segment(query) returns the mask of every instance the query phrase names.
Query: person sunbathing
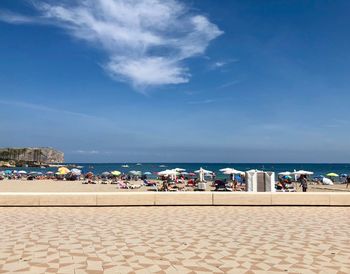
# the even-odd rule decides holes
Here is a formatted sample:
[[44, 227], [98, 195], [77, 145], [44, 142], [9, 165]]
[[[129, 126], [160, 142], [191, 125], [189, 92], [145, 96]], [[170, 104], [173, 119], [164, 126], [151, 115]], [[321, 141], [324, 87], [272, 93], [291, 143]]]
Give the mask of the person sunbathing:
[[144, 178], [143, 183], [145, 186], [156, 186], [157, 183], [155, 182], [147, 181], [149, 180], [145, 179]]

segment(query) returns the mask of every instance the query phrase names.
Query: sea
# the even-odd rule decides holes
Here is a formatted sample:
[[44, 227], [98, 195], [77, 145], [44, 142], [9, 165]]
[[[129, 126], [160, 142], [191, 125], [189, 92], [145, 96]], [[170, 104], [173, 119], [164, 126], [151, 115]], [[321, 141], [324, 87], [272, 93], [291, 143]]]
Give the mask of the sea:
[[[132, 170], [153, 173], [147, 177], [156, 177], [155, 173], [166, 169], [181, 168], [185, 169], [188, 172], [192, 172], [201, 168], [215, 172], [218, 178], [223, 178], [227, 175], [223, 175], [219, 170], [226, 167], [234, 168], [241, 171], [246, 171], [252, 169], [256, 169], [266, 171], [272, 171], [277, 173], [287, 171], [293, 172], [295, 170], [305, 170], [314, 172], [314, 176], [325, 175], [328, 173], [333, 172], [339, 174], [350, 174], [350, 163], [346, 164], [322, 163], [323, 164], [315, 163], [65, 163], [65, 165], [73, 165], [81, 167], [83, 173], [92, 172], [95, 174], [100, 174], [106, 171], [112, 171], [117, 170], [123, 173], [128, 173]], [[28, 172], [35, 171], [44, 173], [50, 171], [56, 172], [58, 167], [40, 168], [20, 168], [0, 168], [0, 170], [12, 169], [20, 170], [24, 170]], [[125, 167], [126, 164], [129, 167]]]

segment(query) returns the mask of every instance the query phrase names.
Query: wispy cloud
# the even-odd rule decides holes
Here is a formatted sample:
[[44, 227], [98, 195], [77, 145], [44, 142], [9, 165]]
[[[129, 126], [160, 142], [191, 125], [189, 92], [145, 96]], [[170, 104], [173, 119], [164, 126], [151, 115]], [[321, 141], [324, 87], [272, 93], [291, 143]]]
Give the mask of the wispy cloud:
[[211, 99], [204, 99], [206, 100], [191, 101], [188, 102], [188, 104], [196, 105], [199, 104], [210, 104], [215, 102], [217, 100]]
[[30, 109], [47, 112], [54, 112], [62, 114], [66, 114], [72, 116], [76, 116], [78, 117], [91, 119], [91, 118], [95, 119], [99, 119], [99, 117], [97, 117], [83, 113], [60, 109], [53, 108], [42, 105], [25, 102], [18, 101], [14, 101], [0, 100], [0, 105], [7, 105], [13, 107], [27, 108]]
[[74, 151], [73, 152], [73, 153], [78, 154], [89, 155], [93, 155], [100, 154], [101, 152], [97, 150], [76, 150]]
[[35, 24], [42, 23], [42, 21], [43, 20], [32, 17], [14, 13], [10, 11], [4, 10], [0, 10], [0, 21], [1, 21], [13, 24]]
[[222, 68], [232, 63], [235, 63], [239, 61], [238, 59], [228, 59], [226, 60], [222, 60], [213, 62], [211, 65], [211, 69], [217, 69]]
[[[85, 41], [104, 50], [108, 58], [104, 66], [107, 72], [115, 79], [129, 82], [136, 87], [144, 87], [156, 85], [187, 83], [191, 75], [184, 62], [187, 59], [203, 54], [211, 41], [224, 33], [204, 15], [193, 13], [185, 4], [175, 0], [82, 0], [69, 4], [54, 4], [50, 1], [42, 2], [36, 1], [34, 5], [44, 19], [67, 31], [74, 37]], [[12, 23], [33, 23], [31, 19], [20, 15], [0, 13], [0, 20]]]
[[234, 81], [230, 81], [219, 86], [218, 89], [222, 89], [230, 87], [238, 84], [242, 82], [238, 80], [232, 80]]

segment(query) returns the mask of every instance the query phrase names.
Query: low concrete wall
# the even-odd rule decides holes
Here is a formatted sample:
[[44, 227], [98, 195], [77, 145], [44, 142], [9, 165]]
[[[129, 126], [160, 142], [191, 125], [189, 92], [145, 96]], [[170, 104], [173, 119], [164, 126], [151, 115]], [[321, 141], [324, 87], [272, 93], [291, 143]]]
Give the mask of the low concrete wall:
[[350, 206], [350, 193], [336, 193], [332, 192], [308, 193], [247, 193], [235, 192], [231, 193], [215, 192], [176, 192], [172, 193], [156, 192], [145, 192], [103, 193], [99, 192], [87, 193], [13, 193], [0, 193], [0, 206], [153, 206], [176, 205], [223, 205], [246, 206], [342, 206]]

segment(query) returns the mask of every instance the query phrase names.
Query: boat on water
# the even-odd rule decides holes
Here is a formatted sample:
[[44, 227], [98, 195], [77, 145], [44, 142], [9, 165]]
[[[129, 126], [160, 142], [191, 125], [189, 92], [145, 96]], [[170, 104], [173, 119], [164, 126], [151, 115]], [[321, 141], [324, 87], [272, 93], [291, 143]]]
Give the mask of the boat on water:
[[139, 166], [143, 165], [140, 163], [135, 164], [138, 166]]
[[122, 165], [122, 167], [126, 168], [130, 167], [129, 166], [125, 164], [126, 165]]
[[159, 165], [159, 167], [166, 167], [166, 165]]

